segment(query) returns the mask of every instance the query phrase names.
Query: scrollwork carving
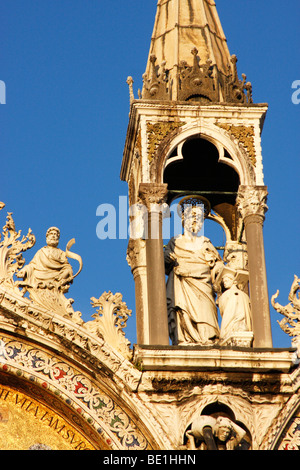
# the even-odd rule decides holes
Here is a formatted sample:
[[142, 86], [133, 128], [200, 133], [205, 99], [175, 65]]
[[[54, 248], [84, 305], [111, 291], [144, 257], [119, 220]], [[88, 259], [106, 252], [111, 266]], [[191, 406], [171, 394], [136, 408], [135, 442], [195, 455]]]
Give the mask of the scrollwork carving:
[[59, 390], [67, 395], [69, 402], [79, 403], [92, 419], [100, 435], [107, 431], [110, 436], [116, 440], [120, 449], [129, 450], [145, 450], [150, 447], [148, 442], [124, 408], [119, 405], [115, 398], [110, 396], [84, 374], [64, 360], [37, 347], [33, 347], [20, 341], [13, 340], [2, 336], [0, 339], [0, 364], [4, 363], [8, 369], [17, 367], [19, 371], [24, 370], [28, 371], [32, 379], [53, 391]]
[[[14, 283], [13, 276], [24, 266], [25, 262], [22, 253], [33, 247], [36, 240], [30, 228], [26, 236], [21, 236], [21, 231], [16, 231], [15, 223], [12, 216], [12, 212], [8, 212], [6, 220], [6, 225], [3, 227], [2, 238], [0, 234], [0, 284], [6, 284], [13, 288], [14, 288]], [[1, 203], [1, 208], [3, 208], [5, 204]]]
[[93, 298], [91, 299], [93, 308], [98, 308], [97, 313], [93, 314], [92, 316], [95, 320], [85, 323], [85, 326], [90, 332], [95, 334], [103, 339], [111, 346], [121, 353], [126, 359], [131, 359], [132, 354], [129, 347], [130, 343], [126, 338], [123, 329], [126, 327], [128, 318], [131, 314], [131, 310], [128, 309], [126, 303], [122, 301], [122, 295], [118, 293], [114, 295], [110, 292], [104, 292], [99, 299]]
[[298, 355], [300, 358], [300, 301], [299, 297], [300, 285], [300, 281], [299, 277], [295, 275], [288, 298], [290, 303], [285, 306], [281, 306], [279, 303], [275, 302], [279, 295], [279, 291], [274, 295], [272, 296], [271, 301], [272, 305], [277, 312], [284, 316], [282, 320], [278, 322], [282, 330], [291, 337], [292, 337], [292, 341], [298, 349]]
[[148, 145], [148, 158], [151, 163], [158, 147], [165, 137], [166, 137], [171, 133], [177, 129], [185, 125], [185, 122], [159, 122], [155, 123], [147, 123]]
[[256, 164], [256, 152], [254, 140], [255, 134], [253, 126], [247, 126], [241, 125], [239, 126], [228, 124], [217, 123], [215, 124], [227, 131], [231, 135], [246, 149], [250, 158], [251, 163], [255, 168]]

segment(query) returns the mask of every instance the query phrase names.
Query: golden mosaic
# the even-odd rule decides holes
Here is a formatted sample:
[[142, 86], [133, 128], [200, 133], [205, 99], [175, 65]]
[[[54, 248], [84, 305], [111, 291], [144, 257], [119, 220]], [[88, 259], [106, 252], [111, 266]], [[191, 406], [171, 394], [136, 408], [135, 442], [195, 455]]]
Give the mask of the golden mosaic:
[[94, 450], [94, 447], [67, 422], [61, 417], [45, 406], [28, 396], [10, 388], [1, 386], [0, 389], [0, 450], [28, 450], [35, 449], [58, 450]]

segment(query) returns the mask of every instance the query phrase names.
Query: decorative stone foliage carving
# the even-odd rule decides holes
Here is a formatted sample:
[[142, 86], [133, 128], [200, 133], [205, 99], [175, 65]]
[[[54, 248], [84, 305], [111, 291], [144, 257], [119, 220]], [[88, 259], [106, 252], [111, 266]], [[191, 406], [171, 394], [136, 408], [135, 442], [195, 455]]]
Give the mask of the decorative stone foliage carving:
[[219, 274], [215, 284], [219, 286], [219, 294], [217, 302], [222, 320], [220, 332], [220, 344], [224, 344], [234, 346], [238, 346], [251, 347], [253, 338], [250, 300], [248, 295], [245, 291], [245, 287], [248, 283], [249, 273], [246, 271], [237, 271], [226, 266]]
[[300, 410], [298, 409], [288, 422], [288, 423], [283, 432], [276, 446], [276, 450], [281, 450], [298, 451], [300, 448]]
[[118, 293], [114, 295], [110, 292], [104, 292], [99, 299], [92, 298], [92, 304], [94, 308], [98, 308], [97, 313], [91, 316], [95, 318], [94, 320], [85, 324], [85, 327], [90, 331], [106, 341], [111, 346], [118, 351], [129, 360], [131, 358], [132, 354], [129, 347], [131, 343], [125, 338], [125, 334], [123, 330], [126, 327], [128, 318], [131, 314], [131, 310], [128, 309], [126, 303], [122, 301], [122, 295]]
[[108, 445], [114, 449], [131, 450], [145, 450], [150, 447], [148, 441], [138, 429], [132, 419], [122, 407], [118, 404], [116, 399], [103, 390], [85, 374], [71, 365], [61, 357], [49, 353], [37, 346], [31, 346], [23, 341], [14, 340], [4, 336], [0, 336], [0, 367], [7, 373], [15, 373], [29, 381], [34, 382], [42, 388], [59, 396], [71, 406], [75, 408], [77, 413], [86, 418]]
[[142, 202], [150, 212], [153, 207], [152, 205], [159, 205], [164, 203], [168, 192], [167, 188], [167, 184], [157, 184], [145, 183], [141, 183], [139, 189], [139, 197]]
[[286, 333], [292, 338], [292, 342], [298, 349], [298, 355], [300, 358], [300, 301], [299, 297], [300, 285], [300, 279], [295, 275], [290, 292], [288, 298], [290, 303], [283, 307], [279, 303], [275, 302], [279, 295], [279, 291], [274, 295], [272, 297], [271, 301], [272, 305], [277, 312], [285, 317], [279, 322], [278, 322], [282, 330]]
[[153, 160], [156, 151], [159, 145], [163, 140], [164, 138], [175, 130], [181, 127], [186, 123], [182, 122], [163, 122], [151, 123], [147, 123], [148, 147], [148, 158], [150, 162]]
[[268, 209], [267, 204], [267, 200], [268, 192], [266, 187], [252, 186], [240, 186], [237, 198], [237, 207], [244, 220], [249, 216], [255, 215], [260, 217], [264, 219], [265, 214]]
[[[30, 229], [27, 236], [21, 236], [21, 231], [16, 231], [12, 213], [8, 213], [6, 223], [0, 236], [0, 287], [4, 287], [5, 291], [0, 291], [0, 304], [9, 308], [13, 308], [15, 312], [24, 312], [28, 315], [38, 319], [43, 328], [50, 328], [53, 333], [56, 329], [56, 325], [59, 331], [68, 331], [67, 322], [61, 321], [58, 325], [55, 319], [55, 315], [68, 319], [80, 326], [84, 324], [80, 312], [74, 312], [72, 305], [74, 300], [65, 297], [73, 280], [82, 270], [82, 260], [80, 256], [70, 251], [76, 239], [70, 240], [65, 251], [58, 248], [60, 233], [59, 229], [55, 227], [50, 227], [47, 232], [46, 237], [47, 246], [38, 250], [30, 263], [26, 265], [21, 253], [32, 247], [36, 240]], [[125, 358], [131, 358], [131, 353], [129, 347], [130, 343], [125, 337], [123, 330], [126, 326], [127, 319], [131, 312], [122, 300], [122, 294], [105, 293], [98, 299], [92, 298], [93, 307], [98, 307], [98, 311], [94, 316], [95, 320], [85, 324], [86, 328], [100, 338], [98, 347], [104, 340], [113, 348], [122, 353]], [[67, 258], [78, 260], [79, 268], [75, 275]], [[23, 320], [20, 324], [28, 326], [27, 321]], [[14, 281], [13, 275], [22, 280]], [[1, 203], [0, 210], [6, 205]], [[29, 292], [29, 298], [24, 295]], [[73, 329], [73, 339], [76, 337]]]
[[218, 122], [215, 124], [224, 129], [238, 141], [247, 151], [250, 158], [251, 163], [255, 168], [256, 164], [256, 152], [254, 140], [255, 135], [253, 126], [235, 125], [219, 123]]
[[161, 63], [161, 67], [157, 67], [156, 64], [157, 59], [155, 55], [150, 55], [150, 62], [151, 66], [150, 77], [145, 73], [143, 76], [143, 91], [142, 98], [145, 99], [166, 100], [170, 99], [168, 87], [169, 82], [168, 78], [169, 74], [169, 71], [165, 69], [165, 62]]
[[134, 101], [135, 97], [134, 99], [133, 84], [134, 82], [132, 77], [130, 76], [129, 76], [126, 81], [129, 87], [130, 103], [130, 104]]
[[228, 66], [228, 75], [225, 80], [225, 101], [228, 102], [238, 103], [245, 104], [253, 104], [252, 93], [252, 86], [250, 82], [246, 82], [247, 78], [245, 74], [242, 74], [243, 81], [238, 78], [237, 64], [238, 60], [236, 55], [231, 55], [231, 62]]
[[[15, 224], [10, 211], [7, 215], [6, 223], [3, 229], [2, 238], [0, 234], [0, 284], [4, 284], [13, 288], [15, 287], [13, 277], [24, 265], [25, 261], [21, 254], [35, 245], [35, 237], [32, 233], [31, 229], [29, 229], [27, 235], [21, 237], [21, 231], [16, 231]], [[1, 203], [3, 208], [5, 204]]]

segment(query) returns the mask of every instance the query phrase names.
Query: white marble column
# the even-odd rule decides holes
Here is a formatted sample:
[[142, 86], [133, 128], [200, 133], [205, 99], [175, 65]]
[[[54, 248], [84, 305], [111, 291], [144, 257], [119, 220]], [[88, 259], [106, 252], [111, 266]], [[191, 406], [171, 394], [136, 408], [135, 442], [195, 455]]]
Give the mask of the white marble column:
[[270, 317], [270, 311], [264, 247], [263, 228], [266, 210], [268, 209], [266, 204], [268, 192], [266, 186], [240, 186], [237, 202], [238, 209], [243, 219], [245, 230], [247, 244], [249, 276], [251, 306], [254, 337], [254, 347], [259, 348], [273, 348]]

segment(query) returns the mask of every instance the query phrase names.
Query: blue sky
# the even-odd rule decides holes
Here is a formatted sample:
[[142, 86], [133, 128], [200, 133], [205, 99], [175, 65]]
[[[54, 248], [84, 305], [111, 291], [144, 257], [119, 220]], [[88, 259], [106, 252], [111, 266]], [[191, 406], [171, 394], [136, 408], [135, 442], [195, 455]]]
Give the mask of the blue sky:
[[[36, 246], [25, 254], [26, 262], [30, 261], [36, 251], [45, 244], [45, 231], [53, 224], [61, 229], [61, 249], [73, 237], [77, 240], [72, 249], [83, 257], [84, 268], [70, 289], [69, 296], [75, 299], [74, 309], [81, 311], [85, 321], [89, 321], [93, 311], [89, 301], [92, 296], [98, 297], [105, 291], [120, 292], [133, 314], [128, 323], [126, 335], [131, 342], [135, 343], [135, 316], [134, 283], [126, 259], [127, 240], [99, 240], [96, 235], [97, 218], [96, 209], [102, 203], [118, 206], [119, 196], [127, 196], [127, 186], [119, 177], [128, 122], [129, 96], [126, 78], [133, 75], [135, 96], [142, 85], [156, 9], [156, 0], [2, 0], [0, 10], [2, 16], [0, 63], [0, 79], [6, 83], [6, 104], [0, 106], [0, 134], [1, 174], [0, 201], [6, 202], [6, 209], [0, 213], [1, 228], [5, 223], [5, 211], [12, 211], [17, 228], [25, 234], [30, 226], [37, 239]], [[264, 231], [269, 290], [270, 296], [280, 289], [279, 302], [286, 305], [294, 274], [300, 275], [299, 256], [299, 122], [300, 105], [292, 104], [292, 82], [300, 80], [299, 37], [300, 0], [242, 0], [217, 0], [216, 4], [231, 53], [237, 54], [239, 75], [246, 73], [253, 86], [254, 102], [269, 103], [269, 109], [262, 137], [265, 182], [269, 190], [268, 211]], [[279, 316], [271, 307], [274, 347], [290, 347], [290, 338], [282, 332], [277, 324]]]

